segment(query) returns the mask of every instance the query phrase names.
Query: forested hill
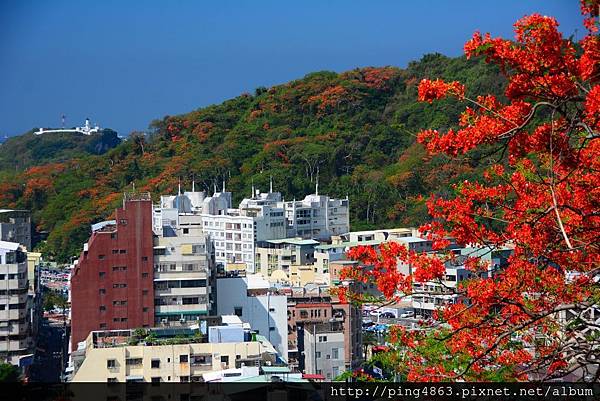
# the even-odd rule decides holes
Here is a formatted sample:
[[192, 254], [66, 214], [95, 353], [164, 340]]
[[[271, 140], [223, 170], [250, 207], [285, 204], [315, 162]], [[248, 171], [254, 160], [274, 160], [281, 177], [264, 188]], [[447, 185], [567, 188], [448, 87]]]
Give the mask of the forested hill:
[[99, 155], [118, 145], [121, 141], [115, 131], [108, 129], [103, 130], [88, 136], [80, 133], [66, 132], [55, 132], [39, 135], [35, 135], [33, 130], [22, 135], [9, 138], [0, 145], [0, 170], [20, 171], [32, 166], [53, 162], [61, 162], [90, 154]]
[[155, 199], [162, 193], [175, 193], [179, 177], [188, 190], [194, 177], [197, 187], [212, 190], [213, 184], [226, 179], [228, 190], [233, 191], [236, 202], [250, 193], [251, 181], [260, 189], [268, 190], [269, 177], [273, 177], [275, 190], [282, 192], [286, 200], [313, 192], [317, 173], [319, 178], [319, 192], [338, 197], [350, 196], [352, 229], [419, 224], [427, 218], [422, 196], [450, 191], [450, 183], [480, 176], [487, 159], [476, 155], [462, 162], [450, 162], [442, 158], [427, 158], [421, 146], [415, 143], [415, 133], [422, 128], [447, 129], [465, 106], [454, 100], [439, 101], [432, 105], [417, 102], [417, 86], [420, 79], [439, 77], [461, 81], [468, 86], [468, 94], [502, 93], [505, 82], [497, 70], [481, 61], [447, 57], [437, 54], [427, 56], [403, 69], [392, 67], [358, 69], [342, 73], [316, 72], [297, 80], [270, 88], [259, 88], [252, 94], [244, 94], [225, 102], [176, 116], [169, 116], [151, 123], [151, 133], [146, 136], [135, 135], [103, 155], [87, 155], [62, 162], [33, 167], [22, 173], [4, 172], [1, 178], [0, 206], [31, 209], [38, 229], [50, 232], [46, 250], [64, 260], [76, 254], [89, 234], [89, 224], [107, 217], [121, 200], [123, 191], [134, 182], [137, 190], [150, 191]]

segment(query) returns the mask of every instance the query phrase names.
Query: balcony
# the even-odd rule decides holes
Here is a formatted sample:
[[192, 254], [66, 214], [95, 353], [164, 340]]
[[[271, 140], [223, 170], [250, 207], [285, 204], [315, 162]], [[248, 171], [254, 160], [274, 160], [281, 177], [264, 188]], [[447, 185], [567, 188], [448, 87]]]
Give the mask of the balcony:
[[190, 296], [207, 295], [207, 287], [187, 287], [185, 288], [155, 288], [155, 295], [158, 296], [170, 295], [175, 296]]
[[186, 312], [207, 311], [207, 303], [201, 303], [199, 304], [190, 304], [182, 305], [184, 304], [164, 305], [155, 305], [155, 313], [171, 313]]

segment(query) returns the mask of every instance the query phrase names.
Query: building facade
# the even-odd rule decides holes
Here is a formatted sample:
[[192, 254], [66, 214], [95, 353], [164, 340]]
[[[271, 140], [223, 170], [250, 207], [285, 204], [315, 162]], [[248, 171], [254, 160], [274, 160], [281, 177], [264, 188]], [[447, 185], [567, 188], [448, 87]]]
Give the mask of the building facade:
[[[314, 374], [322, 374], [328, 379], [332, 379], [340, 373], [358, 366], [362, 359], [361, 343], [362, 339], [361, 333], [362, 323], [359, 308], [353, 305], [341, 303], [327, 295], [318, 296], [296, 295], [288, 298], [288, 359], [291, 366], [305, 373]], [[342, 360], [335, 366], [343, 366], [342, 370], [338, 372], [333, 368], [328, 372], [317, 372], [313, 360], [317, 351], [321, 352], [321, 359], [327, 359], [327, 355], [336, 355], [335, 361]], [[342, 345], [331, 346], [338, 349], [337, 351], [321, 349], [316, 349], [314, 344], [319, 342], [319, 337], [314, 337], [315, 329], [319, 332], [326, 331], [332, 333], [332, 337], [327, 337], [326, 343], [330, 338], [337, 342], [341, 341]], [[307, 332], [312, 333], [307, 340]], [[324, 348], [324, 344], [318, 348]]]
[[322, 375], [326, 381], [331, 381], [349, 368], [346, 362], [346, 343], [343, 329], [339, 323], [335, 322], [326, 322], [324, 323], [304, 325], [299, 334], [303, 340], [304, 348], [304, 373], [309, 374]]
[[25, 247], [27, 251], [32, 251], [32, 245], [31, 220], [30, 211], [24, 210], [0, 209], [0, 241], [14, 242], [19, 243]]
[[213, 244], [208, 237], [200, 232], [198, 228], [188, 230], [183, 235], [184, 229], [180, 228], [169, 232], [162, 232], [155, 237], [154, 256], [154, 291], [155, 325], [181, 325], [192, 324], [203, 316], [216, 314], [216, 274]]
[[256, 275], [244, 277], [221, 277], [217, 279], [217, 309], [218, 315], [226, 315], [231, 314], [239, 316], [242, 321], [250, 324], [255, 332], [265, 337], [283, 357], [287, 357], [288, 352], [287, 329], [287, 296], [276, 292], [272, 289], [267, 281]]
[[115, 210], [116, 220], [95, 224], [92, 233], [71, 273], [71, 314], [72, 334], [71, 341], [72, 349], [77, 349], [77, 344], [85, 339], [91, 331], [102, 330], [126, 329], [134, 327], [151, 327], [154, 323], [153, 252], [152, 205], [149, 193], [125, 194], [122, 208]]
[[287, 223], [287, 237], [300, 237], [306, 239], [330, 240], [331, 236], [340, 235], [346, 233], [350, 230], [349, 217], [349, 199], [335, 199], [328, 196], [318, 195], [318, 191], [314, 194], [308, 195], [302, 200], [296, 201], [282, 202]]
[[32, 351], [33, 341], [30, 328], [30, 314], [28, 298], [27, 256], [20, 244], [12, 242], [0, 241], [0, 360], [13, 364], [18, 365], [21, 358]]
[[274, 271], [282, 271], [290, 282], [291, 276], [296, 269], [292, 269], [292, 267], [311, 265], [314, 263], [314, 250], [315, 246], [319, 245], [319, 242], [311, 239], [286, 238], [282, 239], [262, 241], [256, 244], [255, 272], [260, 274], [266, 279], [270, 279]]
[[101, 331], [91, 332], [85, 340], [85, 346], [74, 359], [74, 371], [72, 382], [165, 382], [196, 382], [205, 381], [204, 374], [249, 366], [275, 365], [277, 358], [275, 349], [262, 337], [234, 342], [206, 342], [202, 340], [190, 338], [186, 340], [183, 335], [179, 334], [179, 340], [162, 340], [161, 329], [149, 331], [157, 338], [151, 343], [130, 345], [135, 334], [133, 330]]
[[200, 227], [202, 232], [208, 236], [213, 242], [216, 263], [226, 269], [233, 270], [245, 270], [251, 273], [254, 272], [255, 245], [256, 241], [281, 238], [285, 237], [285, 220], [283, 210], [276, 206], [276, 201], [281, 198], [279, 193], [270, 193], [266, 194], [256, 193], [254, 197], [249, 199], [244, 199], [236, 209], [232, 208], [232, 195], [224, 189], [220, 192], [215, 192], [212, 196], [208, 196], [203, 192], [187, 192], [174, 196], [162, 196], [160, 204], [154, 207], [154, 217], [153, 221], [155, 231], [174, 230], [181, 229], [185, 232]]

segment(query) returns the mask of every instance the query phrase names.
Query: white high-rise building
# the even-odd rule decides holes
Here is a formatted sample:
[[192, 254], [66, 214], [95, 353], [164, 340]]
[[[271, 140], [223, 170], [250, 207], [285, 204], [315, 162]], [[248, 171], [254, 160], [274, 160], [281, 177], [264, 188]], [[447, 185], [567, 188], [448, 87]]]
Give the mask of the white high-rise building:
[[216, 264], [220, 264], [227, 270], [245, 270], [250, 273], [255, 273], [255, 242], [296, 237], [311, 239], [329, 240], [332, 235], [340, 235], [349, 231], [349, 212], [348, 199], [335, 199], [328, 196], [314, 194], [306, 196], [304, 200], [287, 202], [282, 197], [281, 193], [273, 192], [272, 184], [268, 193], [262, 193], [252, 187], [252, 197], [243, 199], [237, 208], [232, 208], [232, 193], [226, 191], [224, 183], [221, 192], [214, 191], [213, 196], [208, 196], [202, 191], [180, 192], [175, 196], [162, 196], [160, 204], [155, 206], [153, 219], [154, 231], [158, 233], [170, 230], [182, 230], [183, 236], [198, 228], [210, 237], [214, 243]]
[[154, 251], [155, 324], [165, 326], [194, 324], [203, 316], [215, 314], [215, 308], [216, 274], [213, 243], [206, 234], [201, 232], [201, 227], [185, 228], [176, 229], [170, 226], [163, 226], [162, 232], [155, 232]]
[[27, 256], [20, 244], [12, 242], [0, 241], [0, 361], [18, 365], [20, 358], [31, 352], [31, 348], [33, 344], [28, 317], [28, 291]]
[[316, 239], [329, 240], [332, 235], [340, 235], [350, 231], [349, 218], [349, 199], [336, 199], [323, 195], [319, 195], [315, 190], [315, 194], [307, 195], [303, 200], [297, 201], [284, 202], [283, 206], [285, 210], [287, 225], [287, 237], [300, 237], [304, 239]]
[[281, 200], [281, 194], [272, 192], [265, 194], [256, 191], [254, 197], [242, 201], [237, 209], [232, 208], [232, 195], [224, 189], [207, 197], [205, 193], [193, 191], [173, 196], [162, 196], [160, 205], [155, 206], [153, 221], [155, 232], [181, 230], [182, 235], [187, 235], [198, 229], [213, 241], [215, 252], [215, 261], [226, 269], [233, 270], [245, 270], [249, 272], [254, 272], [254, 257], [256, 241], [285, 238], [286, 234], [286, 226], [283, 208], [277, 207], [277, 202]]

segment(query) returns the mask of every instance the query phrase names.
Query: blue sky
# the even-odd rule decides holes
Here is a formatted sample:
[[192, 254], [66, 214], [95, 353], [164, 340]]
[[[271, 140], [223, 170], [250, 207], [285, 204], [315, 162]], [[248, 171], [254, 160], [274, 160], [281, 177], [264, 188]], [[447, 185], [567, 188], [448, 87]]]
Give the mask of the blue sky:
[[86, 116], [125, 135], [134, 130], [144, 130], [152, 120], [168, 114], [179, 114], [233, 97], [243, 92], [251, 92], [258, 86], [269, 86], [301, 77], [310, 72], [321, 70], [345, 71], [356, 67], [392, 65], [401, 67], [427, 53], [438, 52], [451, 56], [462, 55], [462, 47], [476, 29], [497, 36], [512, 37], [512, 24], [523, 15], [537, 12], [556, 17], [566, 35], [583, 34], [578, 2], [573, 0], [431, 1], [372, 0], [236, 1], [170, 1], [56, 0], [51, 1], [1, 0], [0, 5], [0, 136], [20, 134], [34, 127], [59, 126], [61, 114], [67, 115], [67, 126], [79, 125]]

